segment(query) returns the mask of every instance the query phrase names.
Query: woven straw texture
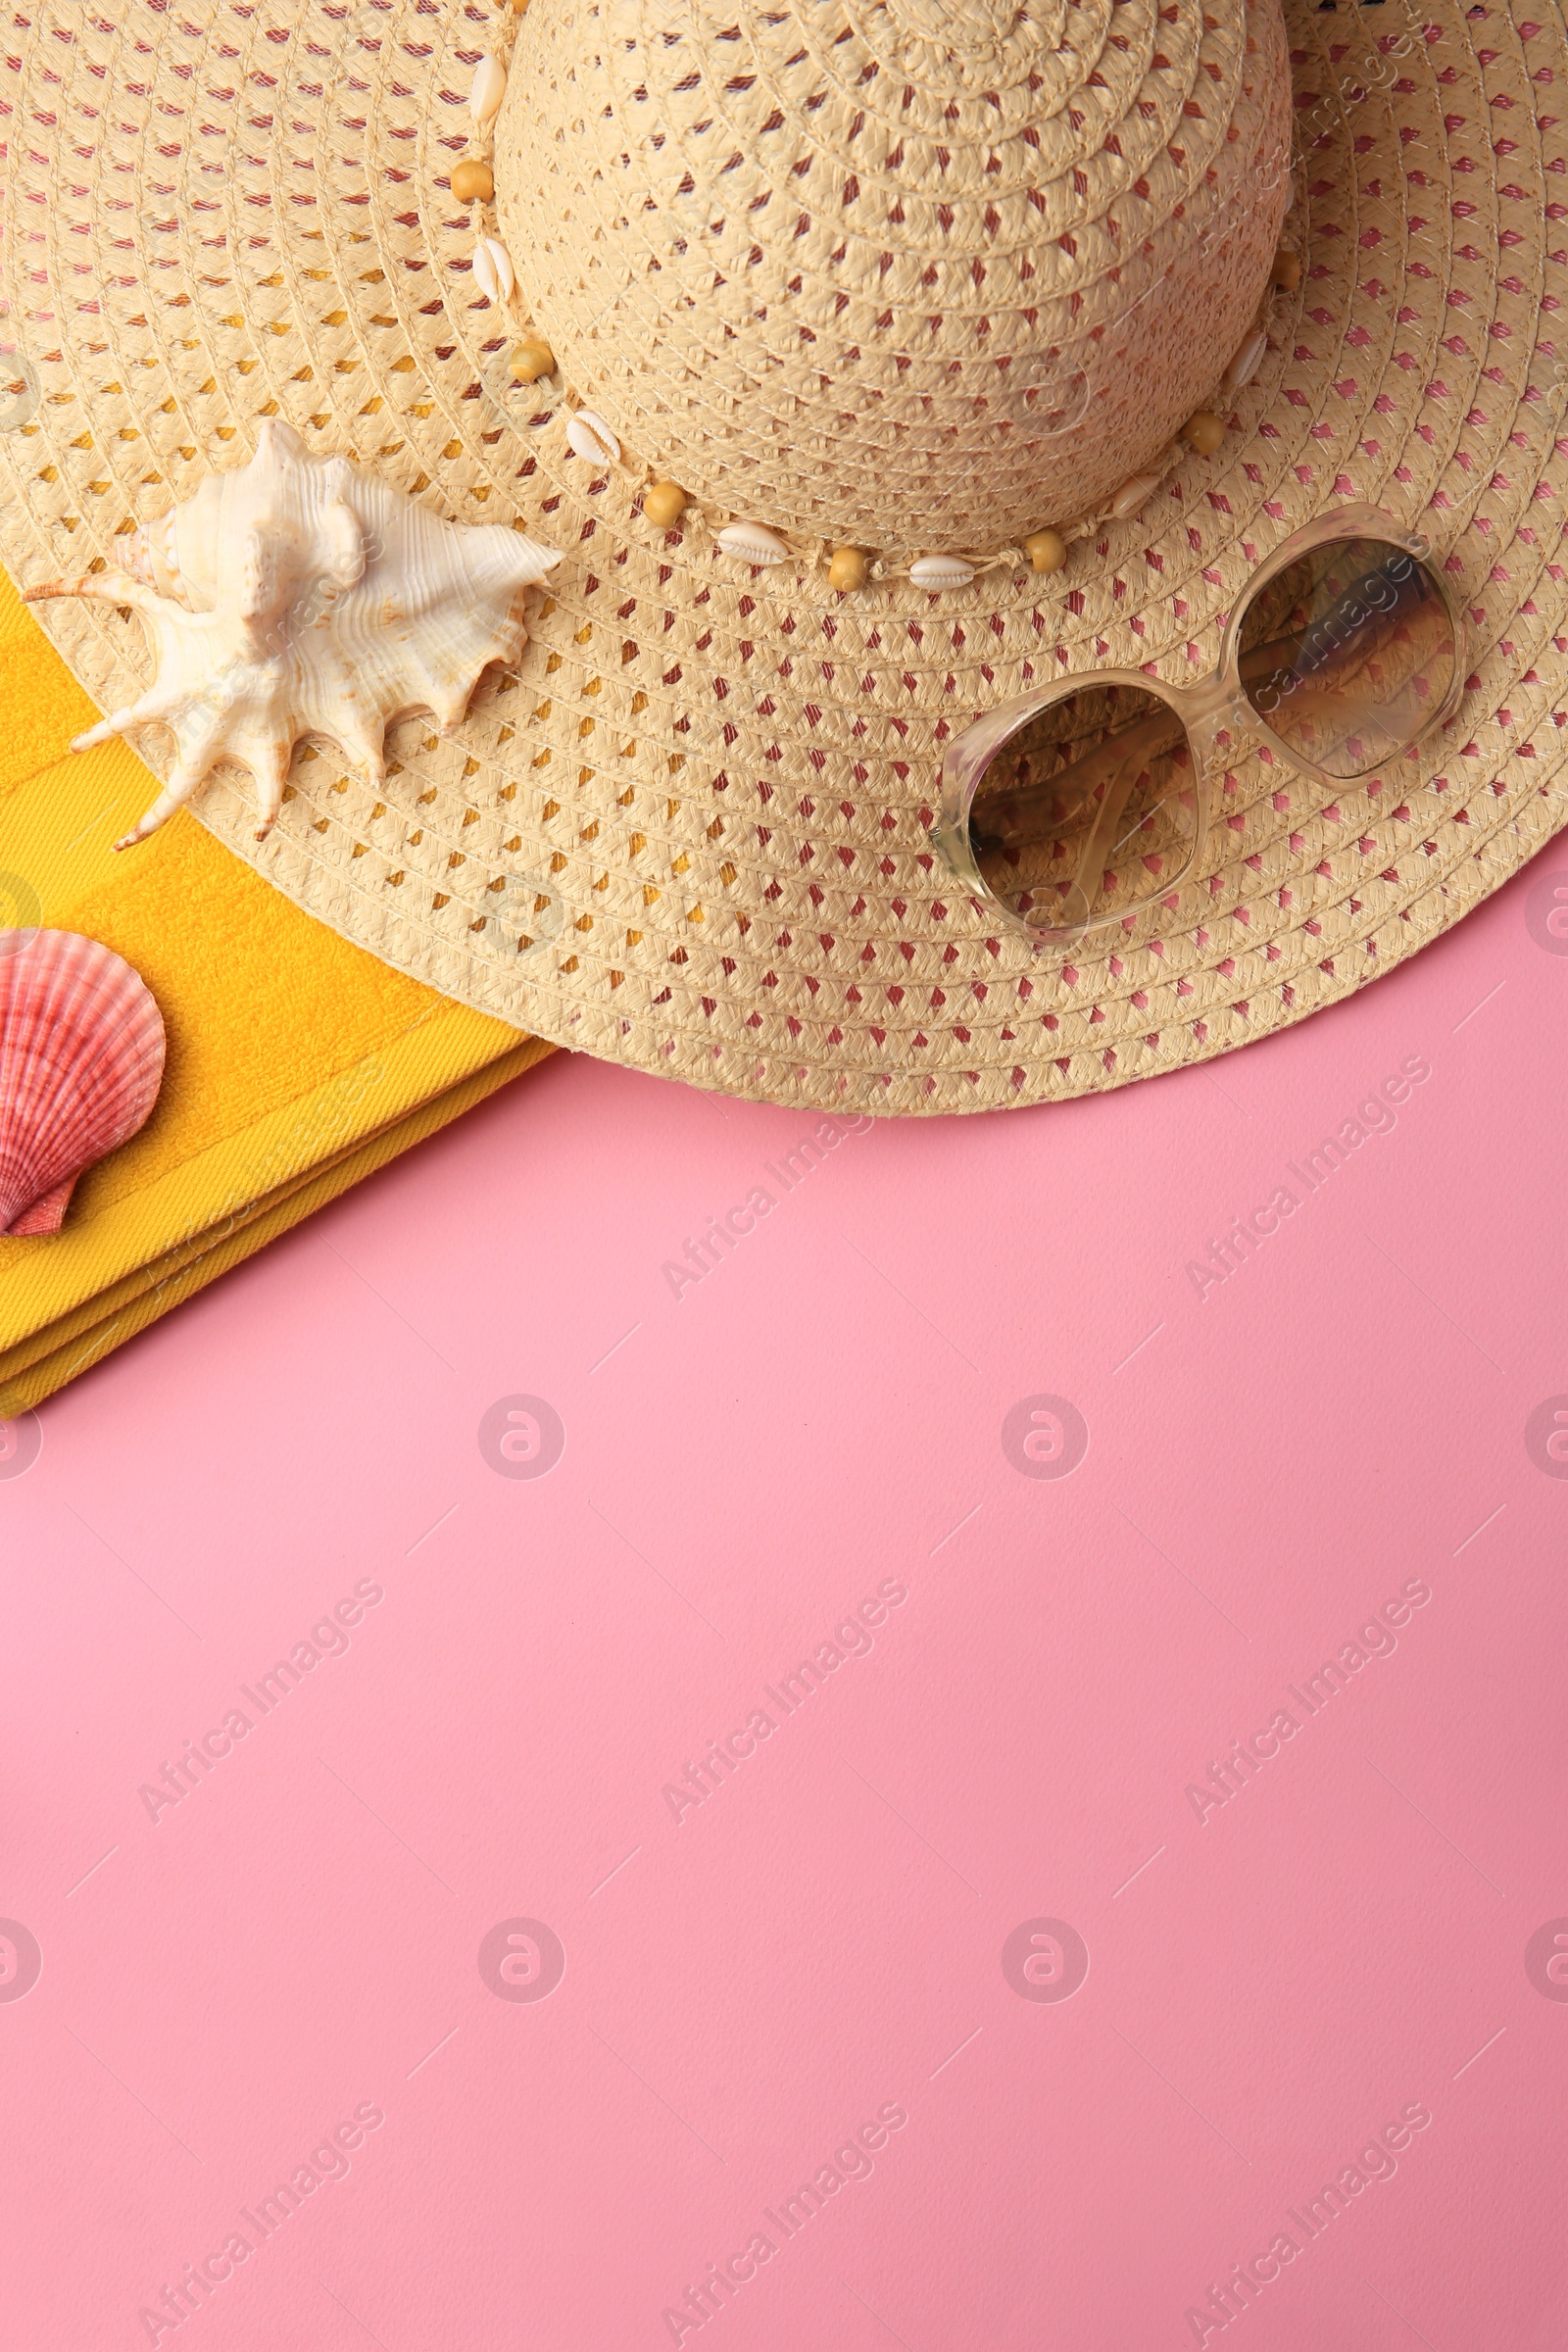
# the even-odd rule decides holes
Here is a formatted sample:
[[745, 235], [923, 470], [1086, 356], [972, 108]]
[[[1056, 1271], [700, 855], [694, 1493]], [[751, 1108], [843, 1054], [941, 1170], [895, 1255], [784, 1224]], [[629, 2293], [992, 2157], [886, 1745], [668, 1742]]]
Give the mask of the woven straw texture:
[[574, 389], [644, 458], [718, 512], [900, 556], [994, 549], [1104, 505], [1204, 401], [1254, 318], [1289, 190], [1290, 78], [1277, 8], [1008, 7], [901, 0], [849, 12], [808, 2], [791, 15], [745, 17], [688, 0], [626, 1], [586, 22], [579, 8], [535, 3], [520, 30], [495, 148], [501, 221], [525, 299]]
[[[259, 417], [285, 416], [313, 446], [369, 464], [457, 520], [518, 520], [564, 551], [517, 671], [488, 679], [455, 738], [411, 721], [390, 738], [393, 773], [377, 795], [325, 748], [304, 747], [277, 831], [258, 849], [249, 778], [220, 772], [195, 802], [198, 817], [305, 907], [418, 977], [540, 1035], [715, 1089], [873, 1113], [970, 1109], [1062, 1098], [1171, 1068], [1246, 1042], [1339, 998], [1422, 946], [1518, 868], [1568, 815], [1552, 692], [1568, 643], [1563, 567], [1564, 28], [1494, 7], [1287, 8], [1298, 157], [1288, 237], [1304, 256], [1301, 285], [1268, 309], [1269, 348], [1214, 457], [1185, 456], [1138, 519], [1097, 528], [1052, 578], [1005, 564], [938, 598], [892, 579], [841, 598], [808, 561], [752, 574], [716, 550], [707, 525], [658, 533], [637, 511], [645, 450], [599, 470], [566, 453], [569, 378], [512, 393], [505, 361], [525, 314], [498, 315], [473, 284], [474, 221], [445, 184], [469, 142], [466, 99], [475, 61], [512, 35], [511, 12], [430, 0], [34, 0], [0, 41], [0, 235], [24, 393], [0, 414], [0, 554], [24, 584], [106, 561], [118, 536], [250, 451]], [[927, 842], [944, 744], [998, 699], [1097, 662], [1200, 677], [1247, 574], [1295, 527], [1355, 496], [1427, 529], [1471, 613], [1473, 679], [1448, 739], [1332, 798], [1254, 753], [1224, 774], [1205, 867], [1164, 905], [1159, 931], [1061, 965], [1002, 937], [949, 884]], [[1126, 1], [1066, 12], [1085, 83], [1123, 33], [1141, 61], [1162, 44], [1185, 107], [1209, 103], [1198, 10]], [[41, 614], [100, 705], [128, 701], [148, 669], [140, 623], [108, 608], [55, 605]], [[820, 59], [829, 20], [873, 51], [940, 11], [800, 0], [801, 37]], [[582, 59], [643, 20], [578, 7]], [[541, 54], [564, 0], [534, 0]], [[1014, 19], [989, 6], [980, 17], [1004, 43]], [[731, 78], [730, 51], [686, 70]]]

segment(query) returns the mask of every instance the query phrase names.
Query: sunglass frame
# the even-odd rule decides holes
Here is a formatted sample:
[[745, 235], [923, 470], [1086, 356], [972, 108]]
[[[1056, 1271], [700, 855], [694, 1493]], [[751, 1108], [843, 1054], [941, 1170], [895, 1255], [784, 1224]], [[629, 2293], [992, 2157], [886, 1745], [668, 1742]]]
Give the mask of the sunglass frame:
[[1369, 504], [1350, 504], [1292, 535], [1254, 571], [1226, 625], [1219, 662], [1207, 678], [1194, 685], [1172, 685], [1140, 669], [1104, 668], [1065, 674], [1050, 685], [1007, 701], [960, 732], [948, 749], [941, 773], [941, 812], [930, 837], [960, 884], [1009, 930], [1026, 936], [1038, 950], [1075, 947], [1096, 936], [1131, 926], [1157, 900], [1069, 925], [1039, 925], [1011, 909], [992, 891], [977, 868], [967, 823], [981, 780], [997, 756], [1021, 729], [1054, 703], [1097, 686], [1123, 686], [1155, 696], [1171, 708], [1185, 730], [1195, 767], [1195, 821], [1190, 853], [1180, 869], [1162, 880], [1157, 899], [1165, 899], [1188, 879], [1203, 854], [1210, 823], [1213, 776], [1237, 751], [1238, 737], [1261, 740], [1289, 767], [1339, 793], [1359, 779], [1335, 776], [1286, 744], [1249, 701], [1240, 675], [1240, 642], [1247, 615], [1258, 595], [1291, 564], [1334, 542], [1372, 538], [1401, 550], [1419, 562], [1444, 598], [1454, 642], [1454, 667], [1447, 693], [1412, 741], [1423, 741], [1453, 719], [1462, 699], [1468, 668], [1465, 612], [1424, 534], [1408, 531], [1385, 511]]

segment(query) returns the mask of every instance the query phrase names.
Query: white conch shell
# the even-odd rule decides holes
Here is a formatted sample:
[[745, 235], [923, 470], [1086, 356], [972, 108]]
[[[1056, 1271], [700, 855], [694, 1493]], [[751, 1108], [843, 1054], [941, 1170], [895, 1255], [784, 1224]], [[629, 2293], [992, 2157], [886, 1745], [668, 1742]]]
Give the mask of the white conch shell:
[[909, 576], [914, 585], [932, 590], [969, 585], [976, 575], [976, 566], [960, 557], [938, 555], [919, 558], [911, 564]]
[[481, 292], [498, 308], [510, 301], [515, 286], [514, 269], [508, 249], [500, 240], [492, 237], [481, 237], [476, 242], [472, 258], [473, 276]]
[[473, 74], [468, 102], [470, 114], [475, 123], [481, 127], [490, 122], [499, 111], [505, 97], [507, 78], [504, 67], [493, 54], [486, 53], [479, 61]]
[[763, 525], [751, 521], [739, 521], [726, 526], [716, 534], [716, 543], [722, 552], [739, 558], [755, 565], [771, 565], [782, 562], [789, 553], [786, 543]]
[[312, 456], [289, 425], [269, 418], [249, 466], [205, 477], [192, 498], [117, 544], [117, 568], [24, 591], [27, 601], [80, 594], [140, 611], [155, 645], [157, 682], [137, 702], [111, 714], [73, 744], [78, 751], [157, 721], [173, 733], [177, 755], [171, 780], [121, 849], [149, 835], [227, 758], [248, 766], [257, 784], [261, 840], [277, 817], [293, 746], [306, 733], [328, 738], [374, 783], [384, 780], [384, 729], [400, 717], [428, 710], [444, 728], [457, 724], [486, 664], [516, 662], [526, 641], [523, 594], [561, 560], [557, 552], [503, 525], [466, 526], [449, 522], [345, 459]]
[[609, 465], [619, 463], [621, 446], [612, 427], [598, 413], [585, 409], [569, 415], [565, 426], [565, 438], [574, 454], [592, 464]]

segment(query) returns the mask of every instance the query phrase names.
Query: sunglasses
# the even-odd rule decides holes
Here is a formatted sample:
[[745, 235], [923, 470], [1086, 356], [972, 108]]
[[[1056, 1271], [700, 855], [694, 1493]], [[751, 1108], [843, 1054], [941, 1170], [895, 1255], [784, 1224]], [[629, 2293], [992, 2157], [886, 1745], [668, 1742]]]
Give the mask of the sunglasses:
[[1202, 856], [1216, 778], [1247, 737], [1259, 738], [1293, 768], [1332, 788], [1370, 774], [1455, 713], [1465, 675], [1462, 614], [1421, 536], [1406, 534], [1380, 509], [1354, 505], [1290, 538], [1254, 575], [1228, 622], [1217, 669], [1198, 686], [1170, 686], [1138, 670], [1106, 669], [1069, 677], [1004, 704], [964, 730], [950, 746], [943, 765], [941, 814], [932, 837], [963, 887], [1040, 948], [1070, 948], [1168, 898]]

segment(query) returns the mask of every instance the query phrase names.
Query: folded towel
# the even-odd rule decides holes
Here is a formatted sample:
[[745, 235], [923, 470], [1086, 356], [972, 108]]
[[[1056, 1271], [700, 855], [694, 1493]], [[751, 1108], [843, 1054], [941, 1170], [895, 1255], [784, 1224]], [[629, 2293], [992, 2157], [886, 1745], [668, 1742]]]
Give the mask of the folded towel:
[[68, 741], [95, 720], [95, 711], [0, 572], [0, 924], [36, 921], [102, 941], [133, 964], [155, 996], [167, 1026], [168, 1057], [161, 1097], [142, 1131], [80, 1180], [58, 1237], [0, 1240], [0, 1418], [34, 1404], [205, 1284], [542, 1057], [551, 1049], [413, 982], [306, 915], [181, 812], [138, 849], [116, 856], [111, 848], [157, 790], [148, 770], [119, 742], [74, 757]]

